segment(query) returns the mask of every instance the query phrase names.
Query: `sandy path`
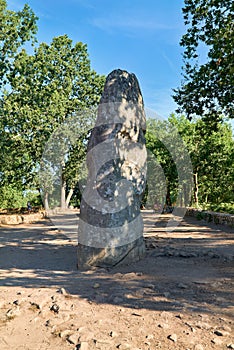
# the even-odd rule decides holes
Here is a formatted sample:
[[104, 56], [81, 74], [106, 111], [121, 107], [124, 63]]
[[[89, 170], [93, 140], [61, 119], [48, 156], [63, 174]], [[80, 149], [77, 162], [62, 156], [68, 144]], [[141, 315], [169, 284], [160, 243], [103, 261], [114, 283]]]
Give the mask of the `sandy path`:
[[[220, 226], [208, 225], [194, 219], [188, 218], [179, 225], [174, 232], [166, 232], [166, 225], [170, 215], [164, 215], [159, 222], [155, 214], [144, 211], [145, 229], [145, 236], [147, 247], [147, 255], [145, 259], [130, 266], [116, 268], [110, 271], [100, 269], [86, 272], [76, 271], [76, 234], [75, 229], [68, 235], [69, 229], [58, 230], [47, 220], [31, 225], [0, 228], [0, 349], [28, 349], [32, 350], [47, 349], [129, 349], [191, 349], [223, 349], [234, 348], [233, 329], [233, 302], [234, 298], [233, 279], [234, 256], [233, 247], [234, 230]], [[57, 220], [62, 221], [58, 215]]]

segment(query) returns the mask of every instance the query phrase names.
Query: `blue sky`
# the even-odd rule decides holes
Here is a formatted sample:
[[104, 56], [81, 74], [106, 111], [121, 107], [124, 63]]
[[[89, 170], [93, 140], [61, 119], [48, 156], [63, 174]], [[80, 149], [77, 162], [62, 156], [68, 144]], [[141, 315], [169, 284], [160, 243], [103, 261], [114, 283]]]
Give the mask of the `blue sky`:
[[151, 108], [162, 117], [166, 117], [175, 110], [176, 106], [171, 96], [173, 88], [178, 87], [181, 81], [182, 49], [179, 45], [180, 38], [185, 31], [182, 14], [183, 0], [177, 0], [81, 0], [8, 0], [8, 8], [14, 10], [22, 9], [23, 5], [27, 2], [39, 18], [38, 25], [38, 40], [49, 43], [53, 37], [60, 35], [67, 34], [74, 42], [81, 41], [87, 44], [92, 68], [101, 74], [107, 74], [117, 68], [125, 69], [136, 74], [140, 84], [146, 107]]

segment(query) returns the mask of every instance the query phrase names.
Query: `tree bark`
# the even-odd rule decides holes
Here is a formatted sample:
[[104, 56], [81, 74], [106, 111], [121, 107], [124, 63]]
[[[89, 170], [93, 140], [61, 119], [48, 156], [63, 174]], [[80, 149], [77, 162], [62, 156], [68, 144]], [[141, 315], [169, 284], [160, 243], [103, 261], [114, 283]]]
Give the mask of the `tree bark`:
[[60, 205], [61, 209], [65, 209], [67, 208], [66, 203], [66, 182], [63, 175], [62, 174], [61, 185], [61, 190]]
[[74, 190], [75, 189], [71, 188], [66, 199], [66, 206], [68, 209], [70, 201], [72, 196], [74, 192]]
[[44, 205], [45, 211], [48, 211], [49, 209], [48, 194], [48, 192], [45, 192], [44, 197]]
[[199, 204], [198, 191], [198, 175], [196, 172], [194, 175], [194, 201], [196, 206], [200, 205]]

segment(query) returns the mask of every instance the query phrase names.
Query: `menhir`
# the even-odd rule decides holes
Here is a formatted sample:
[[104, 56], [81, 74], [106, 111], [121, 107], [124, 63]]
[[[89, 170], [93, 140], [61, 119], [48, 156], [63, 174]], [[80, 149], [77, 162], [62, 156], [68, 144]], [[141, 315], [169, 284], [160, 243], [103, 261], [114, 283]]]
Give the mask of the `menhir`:
[[142, 96], [136, 76], [125, 71], [117, 69], [108, 75], [98, 109], [97, 119], [89, 140], [87, 157], [88, 177], [87, 184], [82, 196], [78, 234], [78, 268], [88, 268], [92, 266], [103, 267], [113, 267], [120, 264], [129, 264], [142, 258], [145, 253], [145, 246], [143, 238], [143, 222], [140, 211], [141, 202], [146, 183], [146, 163], [147, 157], [145, 141], [146, 122]]

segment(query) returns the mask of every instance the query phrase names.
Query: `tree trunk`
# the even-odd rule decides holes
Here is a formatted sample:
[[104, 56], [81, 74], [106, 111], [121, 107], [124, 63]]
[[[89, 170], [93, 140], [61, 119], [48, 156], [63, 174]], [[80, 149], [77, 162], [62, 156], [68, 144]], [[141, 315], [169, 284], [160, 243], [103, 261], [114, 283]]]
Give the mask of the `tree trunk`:
[[198, 193], [198, 175], [196, 172], [194, 175], [194, 201], [196, 206], [200, 205], [199, 204]]
[[65, 209], [67, 208], [66, 203], [66, 182], [62, 174], [61, 185], [61, 190], [60, 205], [61, 209]]
[[48, 211], [49, 209], [48, 194], [48, 192], [45, 192], [44, 197], [44, 205], [45, 211]]
[[66, 199], [66, 206], [68, 209], [70, 201], [72, 196], [74, 192], [74, 190], [75, 189], [71, 188]]
[[166, 205], [171, 206], [172, 206], [171, 197], [170, 188], [170, 184], [168, 181], [167, 188], [166, 201]]
[[187, 186], [184, 182], [183, 184], [183, 188], [182, 201], [182, 205], [180, 206], [185, 207], [186, 203], [188, 203], [188, 199], [187, 196], [188, 198], [187, 191]]

